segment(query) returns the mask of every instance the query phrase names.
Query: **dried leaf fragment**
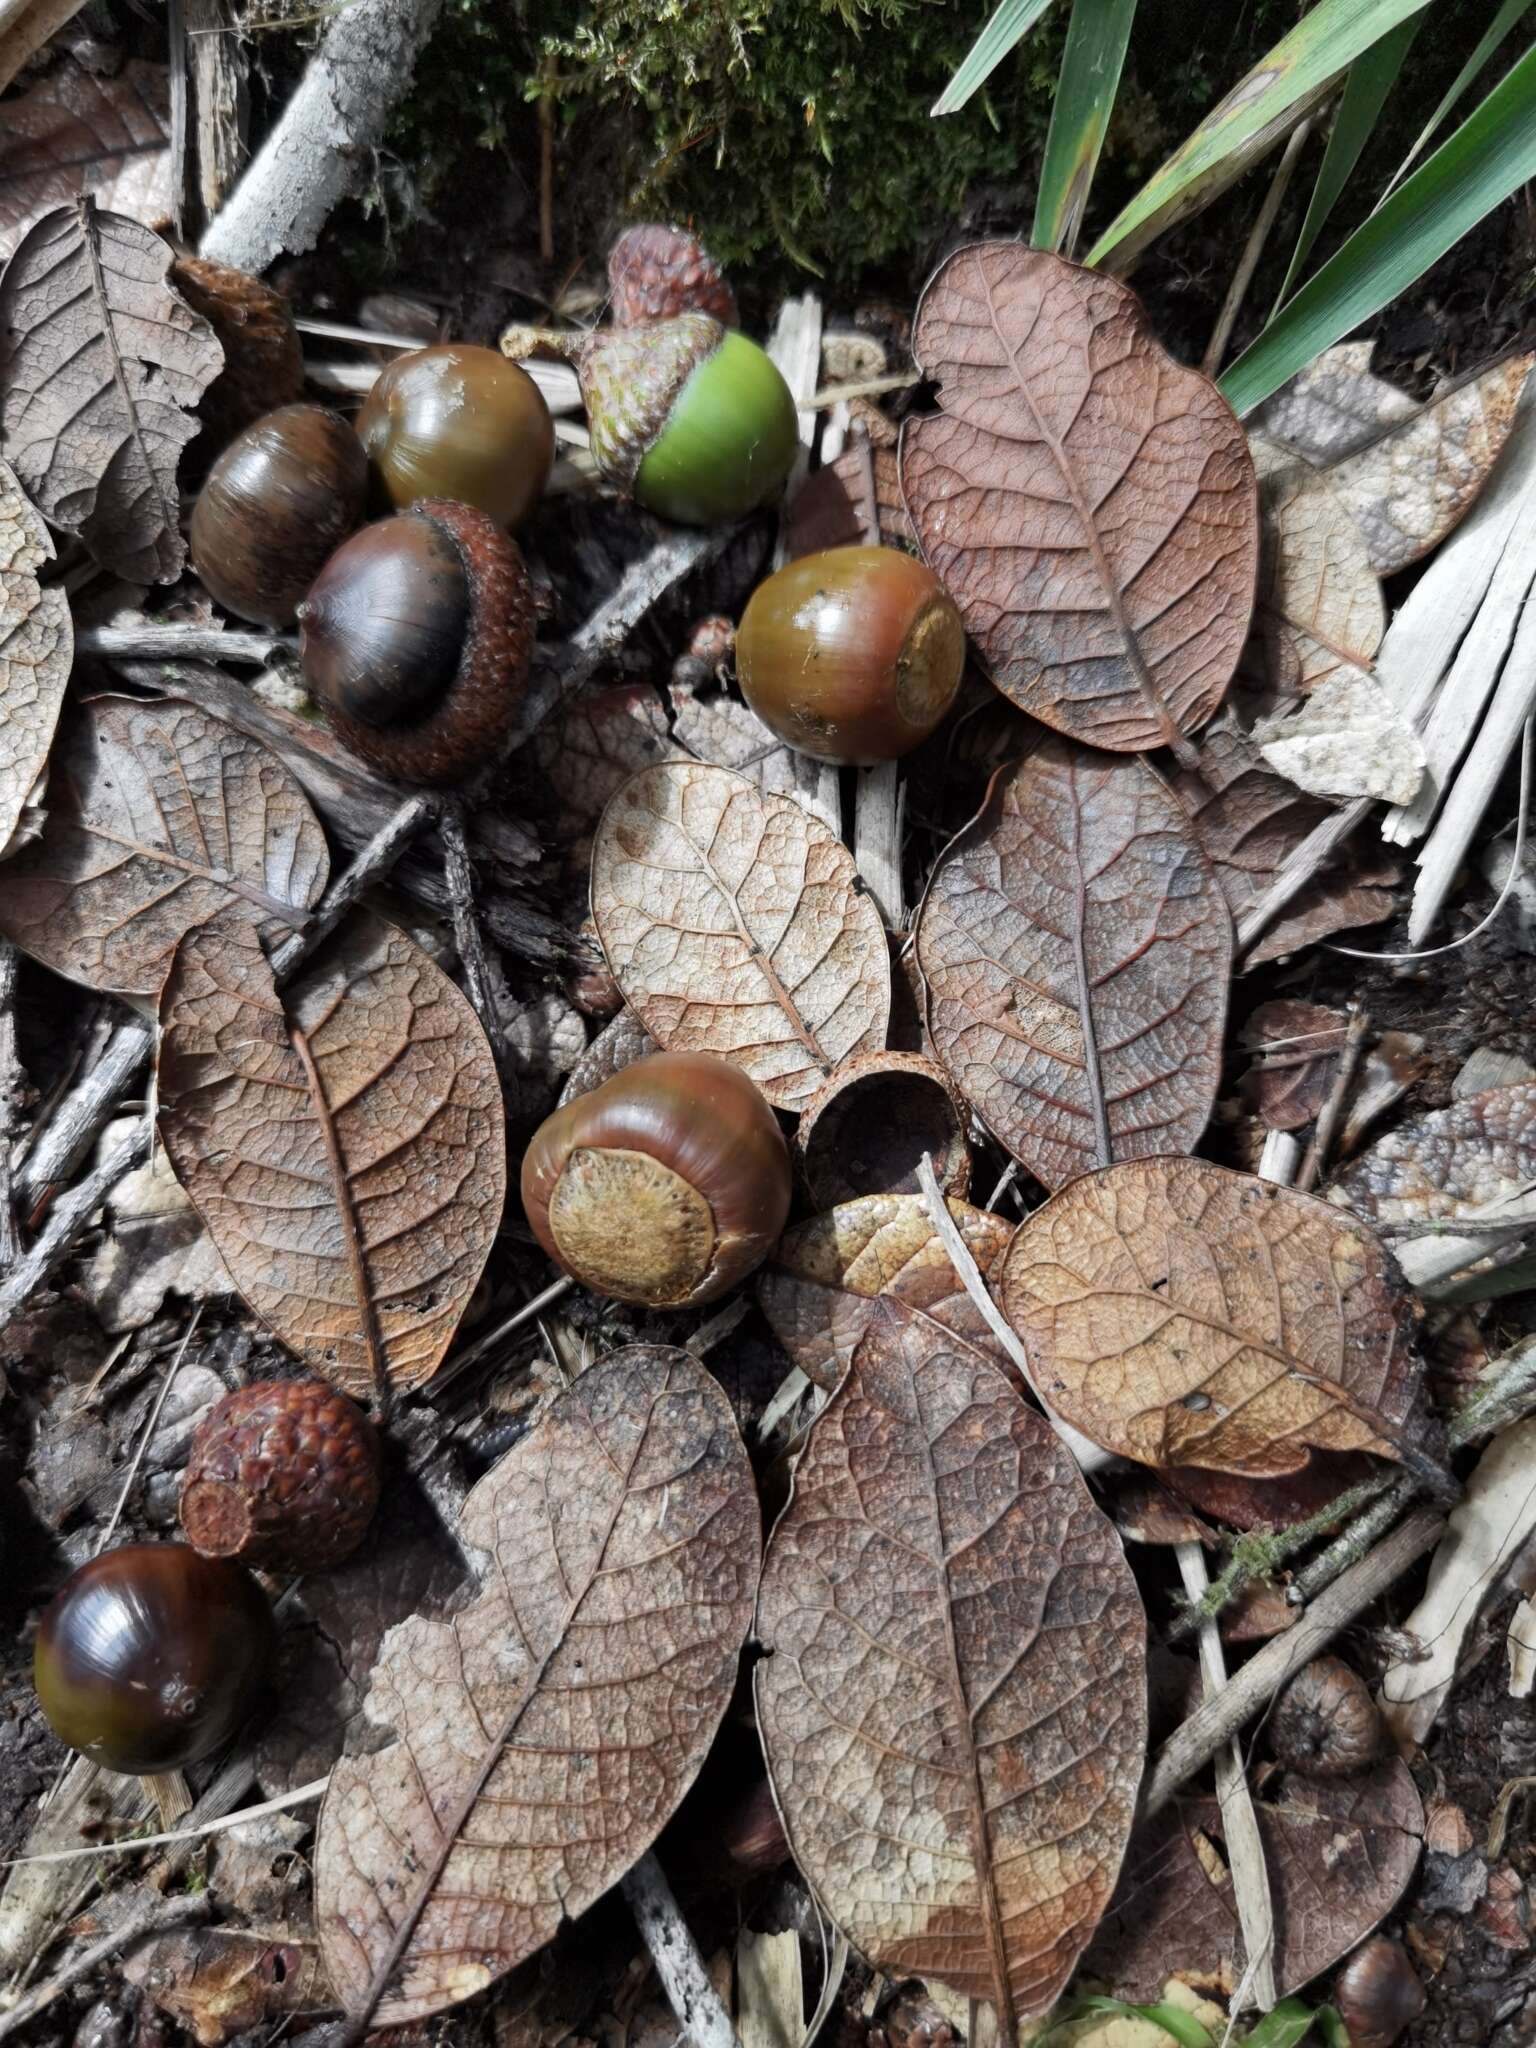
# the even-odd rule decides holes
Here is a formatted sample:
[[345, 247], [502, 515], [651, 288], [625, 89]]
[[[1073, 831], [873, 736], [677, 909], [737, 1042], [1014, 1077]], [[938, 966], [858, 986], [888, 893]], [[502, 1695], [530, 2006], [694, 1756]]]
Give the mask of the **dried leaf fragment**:
[[22, 96], [8, 101], [0, 147], [0, 262], [9, 255], [27, 228], [44, 212], [89, 191], [100, 205], [152, 227], [164, 226], [171, 214], [168, 77], [165, 66], [133, 58], [112, 77], [100, 77], [66, 56]]
[[173, 1165], [246, 1302], [315, 1370], [364, 1398], [426, 1382], [440, 1363], [490, 1253], [507, 1189], [504, 1120], [494, 1056], [469, 1001], [410, 939], [370, 913], [356, 911], [322, 955], [279, 998], [253, 930], [227, 922], [195, 931], [182, 943], [161, 995], [160, 1132]]
[[913, 350], [926, 375], [941, 384], [938, 414], [906, 423], [900, 453], [902, 485], [923, 553], [949, 589], [997, 687], [1027, 711], [1081, 741], [1116, 750], [1145, 751], [1202, 726], [1221, 701], [1243, 648], [1253, 604], [1259, 548], [1256, 478], [1242, 430], [1212, 382], [1170, 358], [1155, 340], [1135, 295], [1112, 278], [1018, 243], [994, 241], [959, 251], [931, 279], [918, 308]]
[[599, 826], [592, 858], [592, 913], [606, 956], [625, 999], [657, 1042], [666, 1049], [711, 1051], [739, 1064], [778, 1108], [800, 1109], [843, 1059], [884, 1047], [891, 1002], [889, 952], [881, 917], [840, 840], [794, 801], [759, 790], [741, 774], [692, 762], [666, 762], [637, 772], [614, 795]]
[[1205, 1127], [1218, 1083], [1233, 935], [1221, 888], [1178, 802], [1146, 762], [1090, 753], [1050, 736], [1020, 763], [994, 777], [982, 813], [951, 843], [935, 869], [918, 919], [916, 953], [928, 994], [928, 1020], [935, 1050], [976, 1112], [1009, 1151], [1051, 1188], [1115, 1159], [1192, 1149]]
[[1329, 1197], [1375, 1223], [1409, 1223], [1458, 1217], [1477, 1207], [1515, 1194], [1536, 1179], [1536, 1081], [1487, 1090], [1408, 1120], [1379, 1140], [1335, 1181]]
[[1344, 1013], [1312, 1003], [1282, 998], [1262, 1004], [1245, 1020], [1239, 1042], [1256, 1056], [1243, 1080], [1243, 1093], [1270, 1130], [1297, 1130], [1310, 1123], [1324, 1104], [1344, 1042], [1348, 1021]]
[[1118, 1540], [1063, 1446], [1002, 1375], [919, 1313], [883, 1302], [845, 1380], [815, 1423], [796, 1470], [793, 1495], [770, 1540], [758, 1601], [757, 1634], [767, 1654], [755, 1673], [758, 1718], [775, 1792], [794, 1854], [836, 1923], [878, 1968], [929, 1978], [994, 2005], [1004, 2042], [1060, 1992], [1109, 1899], [1129, 1831], [1146, 1741], [1145, 1618]]
[[20, 241], [0, 278], [0, 450], [50, 524], [77, 535], [103, 567], [132, 582], [173, 582], [185, 564], [175, 472], [182, 450], [199, 429], [193, 410], [223, 366], [223, 353], [208, 323], [192, 312], [166, 283], [173, 252], [157, 235], [125, 216], [96, 210], [87, 200], [44, 214]]
[[1350, 664], [1342, 664], [1316, 684], [1309, 696], [1293, 710], [1258, 720], [1251, 733], [1256, 750], [1267, 763], [1308, 794], [1330, 798], [1370, 797], [1400, 804], [1411, 801], [1423, 777], [1426, 756], [1418, 733], [1374, 675]]
[[1381, 1245], [1363, 1225], [1339, 1227], [1339, 1211], [1312, 1197], [1196, 1159], [1136, 1160], [1081, 1178], [1023, 1221], [1005, 1258], [1000, 1282], [1004, 1312], [1027, 1346], [1042, 1396], [1073, 1425], [1105, 1448], [1152, 1466], [1191, 1465], [1261, 1477], [1285, 1475], [1306, 1463], [1310, 1447], [1395, 1455], [1419, 1388], [1419, 1368], [1405, 1339], [1403, 1283]]
[[38, 780], [43, 775], [72, 664], [73, 637], [68, 595], [62, 586], [41, 587], [37, 571], [55, 555], [42, 519], [28, 502], [10, 468], [0, 460], [0, 854], [7, 849], [31, 803]]
[[395, 2027], [461, 2001], [516, 1966], [613, 1885], [651, 1844], [697, 1773], [731, 1696], [761, 1554], [758, 1506], [750, 1468], [723, 1390], [686, 1352], [635, 1345], [586, 1371], [469, 1494], [458, 1531], [465, 1551], [490, 1561], [477, 1599], [447, 1622], [420, 1615], [388, 1632], [365, 1706], [370, 1720], [396, 1738], [387, 1748], [344, 1757], [334, 1768], [320, 1819], [315, 1894], [323, 1958], [348, 2011], [364, 2011], [399, 1933], [405, 1944], [374, 2020]]
[[1342, 665], [1370, 666], [1385, 632], [1386, 614], [1380, 583], [1360, 528], [1326, 473], [1261, 435], [1249, 437], [1259, 479], [1262, 546], [1255, 625], [1271, 688], [1284, 694], [1307, 693]]
[[297, 780], [268, 748], [187, 702], [98, 696], [73, 711], [54, 754], [47, 820], [41, 835], [12, 860], [0, 898], [0, 931], [54, 971], [94, 988], [125, 995], [156, 996], [184, 934], [224, 914], [239, 914], [272, 941], [301, 925], [327, 884], [328, 857], [323, 830]]

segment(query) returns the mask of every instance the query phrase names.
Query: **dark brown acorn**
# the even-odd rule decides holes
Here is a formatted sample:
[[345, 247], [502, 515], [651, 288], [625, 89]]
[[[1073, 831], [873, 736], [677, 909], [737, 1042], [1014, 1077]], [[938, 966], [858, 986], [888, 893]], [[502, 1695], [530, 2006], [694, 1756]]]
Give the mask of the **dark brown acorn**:
[[1389, 2048], [1423, 2011], [1427, 2000], [1421, 1980], [1402, 1945], [1386, 1936], [1375, 1935], [1360, 1946], [1346, 1962], [1335, 1981], [1333, 2002], [1345, 2025], [1352, 2048]]
[[300, 601], [327, 559], [363, 515], [367, 485], [367, 459], [351, 427], [337, 415], [317, 405], [293, 405], [272, 412], [237, 436], [210, 472], [194, 508], [190, 524], [191, 554], [197, 573], [220, 606], [242, 618], [273, 627], [290, 626]]
[[1326, 1655], [1313, 1659], [1294, 1676], [1279, 1697], [1270, 1720], [1270, 1746], [1277, 1759], [1291, 1769], [1312, 1777], [1339, 1777], [1370, 1768], [1381, 1755], [1383, 1728], [1379, 1711], [1363, 1678], [1339, 1658]]
[[36, 1643], [33, 1676], [42, 1710], [59, 1739], [110, 1770], [144, 1776], [178, 1770], [208, 1755], [234, 1733], [255, 1706], [275, 1650], [275, 1631], [268, 1600], [251, 1575], [236, 1563], [203, 1557], [186, 1545], [127, 1545], [94, 1558], [67, 1581], [44, 1613]]
[[899, 757], [928, 737], [948, 710], [960, 684], [966, 643], [958, 610], [928, 566], [893, 548], [851, 546], [808, 555], [787, 564], [757, 588], [745, 609], [735, 642], [738, 673], [745, 700], [770, 731], [798, 751], [834, 763], [866, 765]]
[[448, 499], [475, 506], [504, 527], [517, 528], [528, 518], [547, 481], [554, 454], [554, 428], [542, 394], [528, 373], [493, 349], [445, 343], [402, 355], [381, 373], [358, 416], [357, 431], [387, 502], [402, 510], [422, 499]]
[[708, 314], [729, 328], [739, 324], [735, 295], [716, 262], [696, 238], [681, 228], [645, 223], [626, 230], [613, 245], [607, 263], [611, 319], [619, 328], [667, 318], [691, 311]]
[[638, 1060], [605, 1083], [556, 1111], [538, 1130], [523, 1160], [521, 1187], [528, 1222], [549, 1255], [582, 1284], [620, 1300], [652, 1306], [694, 1305], [714, 1299], [756, 1269], [781, 1234], [791, 1199], [791, 1169], [787, 1146], [771, 1108], [751, 1080], [728, 1062], [706, 1053], [662, 1052]]
[[524, 694], [534, 635], [534, 607], [527, 572], [517, 545], [491, 517], [469, 505], [424, 499], [409, 511], [368, 526], [345, 543], [327, 562], [298, 610], [301, 661], [306, 681], [341, 740], [371, 766], [406, 783], [449, 784], [496, 759], [507, 744], [512, 718]]

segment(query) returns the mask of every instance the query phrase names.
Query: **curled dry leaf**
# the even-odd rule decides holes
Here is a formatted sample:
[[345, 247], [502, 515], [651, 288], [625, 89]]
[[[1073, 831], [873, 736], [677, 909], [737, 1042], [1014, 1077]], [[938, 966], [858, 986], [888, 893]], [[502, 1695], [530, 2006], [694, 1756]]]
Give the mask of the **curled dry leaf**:
[[[786, 1231], [756, 1285], [760, 1303], [781, 1345], [809, 1379], [829, 1390], [837, 1385], [867, 1331], [877, 1298], [888, 1295], [922, 1312], [1010, 1373], [1013, 1369], [963, 1285], [933, 1227], [924, 1198], [916, 1195], [874, 1195], [847, 1202]], [[1013, 1225], [991, 1212], [952, 1198], [947, 1204], [984, 1280], [994, 1273], [1013, 1235]]]
[[918, 1170], [925, 1154], [931, 1156], [943, 1192], [962, 1199], [970, 1193], [971, 1161], [966, 1136], [969, 1115], [945, 1068], [919, 1052], [876, 1051], [845, 1060], [803, 1110], [794, 1143], [812, 1203], [821, 1211], [874, 1193], [919, 1193]]
[[622, 1008], [599, 1032], [573, 1066], [557, 1100], [560, 1107], [599, 1086], [636, 1060], [658, 1050], [657, 1045], [631, 1011]]
[[160, 999], [159, 1129], [172, 1163], [246, 1302], [312, 1368], [363, 1398], [422, 1384], [435, 1372], [481, 1275], [502, 1212], [506, 1188], [504, 1115], [494, 1056], [469, 1001], [409, 938], [369, 913], [358, 912], [279, 998], [253, 930], [227, 922], [191, 933], [177, 953]]
[[1105, 1448], [1152, 1466], [1193, 1465], [1263, 1477], [1295, 1472], [1314, 1448], [1396, 1455], [1419, 1388], [1419, 1366], [1406, 1339], [1407, 1296], [1394, 1266], [1372, 1233], [1316, 1198], [1195, 1159], [1150, 1159], [1114, 1166], [1075, 1182], [1021, 1223], [1002, 1267], [1003, 1310], [1026, 1344], [1041, 1394], [1068, 1422]]
[[[24, 496], [13, 472], [0, 460], [0, 720], [0, 853], [6, 851], [33, 802], [33, 793], [44, 772], [72, 664], [73, 636], [68, 596], [62, 586], [41, 587], [37, 571], [55, 555], [44, 523]], [[0, 913], [7, 892], [0, 890]]]
[[327, 1969], [349, 2013], [365, 2013], [382, 1988], [374, 2024], [395, 2027], [461, 2001], [513, 1968], [617, 1882], [654, 1840], [696, 1775], [731, 1697], [761, 1553], [758, 1503], [749, 1465], [723, 1390], [686, 1352], [636, 1345], [587, 1370], [468, 1496], [458, 1534], [467, 1554], [488, 1560], [478, 1597], [447, 1622], [420, 1616], [388, 1632], [365, 1706], [370, 1721], [396, 1738], [388, 1747], [346, 1757], [334, 1768], [321, 1816], [315, 1867], [316, 1915]]
[[101, 205], [153, 227], [165, 225], [171, 214], [169, 92], [166, 66], [133, 59], [112, 77], [97, 76], [66, 55], [24, 95], [7, 101], [0, 145], [0, 262], [10, 254], [27, 228], [46, 210], [56, 208], [87, 192]]
[[1317, 1004], [1290, 999], [1277, 999], [1260, 1005], [1247, 1017], [1238, 1042], [1255, 1057], [1243, 1081], [1243, 1094], [1270, 1130], [1298, 1130], [1313, 1120], [1325, 1102], [1348, 1025], [1344, 1013]]
[[1188, 1466], [1166, 1467], [1159, 1475], [1166, 1487], [1209, 1519], [1244, 1531], [1260, 1527], [1283, 1528], [1320, 1514], [1347, 1489], [1364, 1481], [1378, 1469], [1366, 1454], [1315, 1451], [1299, 1470], [1278, 1478], [1261, 1478]]
[[[1408, 1770], [1395, 1758], [1365, 1776], [1334, 1780], [1286, 1778], [1282, 1798], [1254, 1802], [1274, 1907], [1276, 1980], [1282, 1995], [1295, 1991], [1350, 1951], [1397, 1904], [1418, 1863], [1424, 1826], [1423, 1806]], [[1085, 1970], [1112, 1981], [1122, 1996], [1154, 1997], [1169, 1973], [1236, 1986], [1246, 1966], [1217, 1799], [1193, 1796], [1177, 1799], [1135, 1829], [1116, 1898], [1085, 1959]]]
[[1409, 803], [1422, 781], [1426, 757], [1421, 739], [1402, 709], [1372, 673], [1343, 663], [1317, 683], [1308, 697], [1296, 708], [1258, 720], [1251, 733], [1254, 744], [1264, 761], [1308, 794], [1329, 798], [1369, 797], [1396, 803]]
[[872, 1963], [892, 1975], [930, 1977], [995, 2007], [1003, 2041], [1059, 1994], [1111, 1896], [1130, 1827], [1146, 1741], [1145, 1621], [1119, 1541], [1061, 1442], [996, 1369], [921, 1314], [883, 1301], [847, 1376], [816, 1421], [796, 1468], [793, 1494], [770, 1539], [758, 1601], [756, 1703], [771, 1777], [794, 1855], [831, 1917]]
[[1411, 1223], [1459, 1217], [1483, 1205], [1515, 1194], [1536, 1180], [1536, 1081], [1486, 1090], [1409, 1120], [1381, 1139], [1338, 1177], [1329, 1197], [1376, 1223]]
[[0, 931], [54, 971], [94, 988], [125, 995], [156, 995], [184, 935], [226, 913], [243, 917], [271, 941], [302, 924], [327, 884], [328, 857], [323, 830], [297, 780], [269, 749], [185, 701], [99, 697], [79, 706], [68, 719], [53, 757], [47, 822], [41, 835], [10, 863], [0, 901]]
[[1328, 473], [1331, 485], [1360, 527], [1377, 575], [1388, 576], [1417, 560], [1443, 540], [1475, 501], [1509, 434], [1520, 392], [1536, 356], [1511, 356], [1421, 406], [1406, 393], [1370, 372], [1372, 341], [1342, 343], [1326, 351], [1261, 408], [1253, 423]]
[[166, 282], [173, 251], [156, 235], [126, 216], [98, 211], [86, 200], [44, 215], [20, 241], [0, 279], [0, 449], [49, 523], [78, 536], [102, 567], [132, 582], [173, 582], [184, 566], [176, 471], [181, 452], [199, 428], [193, 409], [223, 366], [223, 353], [208, 323], [191, 311]]
[[592, 915], [619, 989], [653, 1037], [666, 1049], [709, 1051], [731, 1060], [749, 1074], [777, 1108], [801, 1109], [842, 1060], [884, 1046], [891, 1004], [889, 951], [880, 914], [841, 842], [797, 803], [759, 790], [739, 774], [697, 763], [674, 762], [639, 771], [618, 791], [603, 816], [592, 852]]
[[1205, 1127], [1219, 1079], [1233, 933], [1220, 886], [1177, 800], [1146, 762], [1089, 753], [1051, 736], [1018, 765], [995, 776], [981, 814], [953, 840], [936, 867], [918, 918], [916, 952], [928, 994], [928, 1022], [935, 1049], [977, 1113], [1004, 1146], [1050, 1188], [1112, 1160], [1192, 1149]]
[[1261, 556], [1254, 633], [1272, 691], [1303, 695], [1342, 666], [1368, 667], [1374, 659], [1386, 627], [1385, 604], [1363, 535], [1326, 473], [1262, 436], [1251, 436], [1250, 445], [1260, 482]]
[[900, 457], [903, 490], [925, 556], [947, 585], [996, 685], [1024, 709], [1075, 738], [1115, 750], [1150, 750], [1204, 724], [1219, 704], [1239, 660], [1252, 612], [1259, 547], [1256, 480], [1243, 431], [1213, 383], [1160, 348], [1133, 293], [1114, 279], [1012, 241], [960, 250], [936, 272], [919, 304], [913, 350], [926, 376], [940, 383], [939, 414], [906, 423]]

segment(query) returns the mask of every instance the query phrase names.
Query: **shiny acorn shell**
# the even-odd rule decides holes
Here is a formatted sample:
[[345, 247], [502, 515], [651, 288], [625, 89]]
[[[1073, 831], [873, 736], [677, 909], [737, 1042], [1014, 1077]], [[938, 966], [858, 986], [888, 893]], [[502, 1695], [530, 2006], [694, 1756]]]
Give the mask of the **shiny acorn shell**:
[[88, 1562], [65, 1583], [44, 1613], [35, 1646], [34, 1679], [42, 1710], [59, 1739], [109, 1770], [142, 1775], [169, 1772], [200, 1760], [234, 1734], [258, 1701], [275, 1649], [275, 1628], [266, 1595], [243, 1567], [227, 1560], [205, 1558], [184, 1544], [122, 1546]]
[[517, 528], [527, 520], [545, 487], [554, 457], [554, 431], [548, 408], [536, 383], [523, 369], [495, 350], [460, 344], [442, 344], [404, 354], [383, 370], [359, 413], [356, 431], [367, 453], [380, 494], [387, 503], [404, 510], [422, 498], [447, 499], [474, 505], [503, 527]]
[[900, 757], [930, 735], [953, 703], [964, 667], [965, 633], [957, 609], [930, 568], [898, 549], [851, 545], [801, 557], [778, 570], [754, 591], [741, 620], [736, 643], [737, 672], [746, 701], [770, 731], [800, 753], [838, 764], [867, 765]]
[[785, 1140], [768, 1102], [748, 1077], [730, 1063], [705, 1053], [661, 1052], [634, 1062], [599, 1087], [560, 1108], [539, 1128], [524, 1157], [521, 1186], [526, 1216], [541, 1245], [564, 1270], [599, 1293], [644, 1306], [677, 1306], [707, 1302], [730, 1289], [760, 1264], [782, 1232], [791, 1196], [791, 1166]]
[[303, 404], [280, 407], [241, 432], [215, 463], [194, 506], [189, 533], [194, 568], [216, 602], [240, 618], [276, 628], [291, 625], [300, 601], [328, 558], [363, 517], [367, 487], [367, 458], [350, 424], [321, 406]]

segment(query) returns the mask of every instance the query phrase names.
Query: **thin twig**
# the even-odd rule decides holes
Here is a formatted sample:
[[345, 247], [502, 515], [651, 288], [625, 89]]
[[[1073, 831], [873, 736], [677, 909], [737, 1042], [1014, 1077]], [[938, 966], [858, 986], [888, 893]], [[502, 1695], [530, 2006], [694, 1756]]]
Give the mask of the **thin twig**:
[[74, 653], [110, 660], [128, 659], [201, 660], [264, 667], [279, 655], [297, 653], [298, 642], [294, 636], [188, 623], [161, 622], [143, 618], [126, 625], [83, 627], [76, 630]]
[[15, 1001], [19, 961], [15, 948], [6, 940], [0, 938], [0, 1277], [8, 1273], [20, 1255], [21, 1243], [13, 1205], [13, 1179], [11, 1163], [13, 1129], [23, 1077], [18, 1057], [15, 1020]]
[[159, 1933], [206, 1917], [212, 1904], [208, 1894], [204, 1892], [167, 1899], [156, 1896], [100, 1940], [79, 1953], [57, 1973], [16, 2004], [0, 2021], [0, 2040], [14, 2034], [48, 2008], [70, 1986], [150, 1933]]
[[709, 1978], [705, 1964], [653, 1850], [646, 1852], [622, 1879], [621, 1887], [644, 1940], [668, 2001], [686, 2037], [698, 2048], [740, 2048], [728, 2014]]
[[1339, 1578], [1343, 1572], [1369, 1553], [1374, 1544], [1397, 1522], [1421, 1490], [1414, 1476], [1407, 1474], [1397, 1477], [1336, 1539], [1298, 1571], [1285, 1593], [1288, 1604], [1303, 1606]]
[[155, 1030], [150, 1020], [134, 1012], [117, 1025], [100, 1055], [38, 1133], [24, 1157], [17, 1178], [18, 1194], [29, 1214], [54, 1185], [65, 1182], [117, 1112], [121, 1101], [139, 1081], [149, 1064], [154, 1044]]
[[95, 1556], [106, 1550], [124, 1512], [169, 1393], [200, 1320], [203, 1305], [200, 1300], [194, 1310], [182, 1339], [168, 1365], [135, 1449], [110, 1518], [96, 1545]]
[[438, 827], [445, 853], [445, 873], [456, 946], [471, 1003], [479, 1017], [499, 1065], [506, 1054], [506, 1032], [496, 983], [474, 901], [475, 881], [467, 845], [462, 798], [454, 794], [443, 805]]
[[150, 1131], [140, 1119], [93, 1171], [59, 1198], [51, 1209], [41, 1232], [0, 1284], [0, 1329], [13, 1317], [71, 1247], [121, 1179], [144, 1162], [149, 1153]]
[[0, 1862], [0, 1869], [25, 1865], [58, 1864], [99, 1859], [105, 1856], [132, 1854], [139, 1851], [201, 1839], [323, 1797], [329, 1781], [327, 1776], [265, 1801], [191, 1827], [105, 1843], [94, 1843], [78, 1848], [16, 1857]]
[[522, 1306], [456, 1354], [451, 1354], [443, 1367], [431, 1380], [431, 1397], [435, 1402], [446, 1387], [476, 1365], [517, 1329], [534, 1320], [549, 1306], [569, 1292], [576, 1283], [568, 1276], [561, 1276]]
[[1303, 118], [1292, 132], [1233, 275], [1201, 367], [1206, 376], [1214, 379], [1219, 372], [1239, 312], [1311, 128], [1310, 116]]
[[1316, 1119], [1313, 1136], [1295, 1179], [1295, 1186], [1305, 1193], [1314, 1187], [1331, 1151], [1339, 1125], [1351, 1096], [1361, 1059], [1368, 1026], [1368, 1015], [1363, 1005], [1352, 1005], [1344, 1042], [1329, 1092]]

